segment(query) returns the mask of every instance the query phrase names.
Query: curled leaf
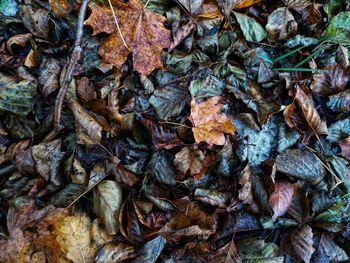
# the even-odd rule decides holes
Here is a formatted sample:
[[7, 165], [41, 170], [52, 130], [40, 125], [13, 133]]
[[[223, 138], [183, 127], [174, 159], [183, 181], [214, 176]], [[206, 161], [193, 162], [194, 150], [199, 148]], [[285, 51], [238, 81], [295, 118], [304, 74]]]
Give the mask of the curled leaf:
[[285, 7], [280, 7], [272, 12], [269, 16], [268, 18], [268, 22], [266, 26], [266, 29], [268, 33], [269, 39], [273, 41], [283, 40], [295, 35], [295, 34], [297, 30], [297, 23], [294, 18], [291, 12]]

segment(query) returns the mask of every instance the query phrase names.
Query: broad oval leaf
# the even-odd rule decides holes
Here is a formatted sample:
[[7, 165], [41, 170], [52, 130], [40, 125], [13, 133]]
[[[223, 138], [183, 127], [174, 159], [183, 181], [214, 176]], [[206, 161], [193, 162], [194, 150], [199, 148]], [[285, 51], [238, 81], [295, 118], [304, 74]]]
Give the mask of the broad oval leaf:
[[295, 35], [295, 34], [297, 30], [297, 23], [294, 18], [291, 12], [285, 7], [280, 7], [272, 12], [269, 16], [268, 18], [268, 22], [266, 26], [266, 29], [268, 33], [269, 39], [273, 41], [283, 40]]
[[329, 96], [329, 100], [327, 103], [327, 107], [334, 111], [339, 112], [350, 112], [350, 90], [346, 90], [335, 95]]
[[150, 175], [156, 180], [161, 183], [168, 185], [173, 185], [177, 184], [175, 179], [176, 175], [174, 169], [170, 160], [170, 158], [169, 154], [164, 152], [165, 151], [158, 151], [153, 154], [149, 163], [147, 167], [147, 174]]
[[161, 253], [166, 243], [165, 237], [159, 236], [149, 241], [142, 247], [137, 252], [139, 256], [132, 260], [131, 263], [142, 263], [146, 262], [148, 263], [152, 263], [156, 262], [157, 259]]
[[316, 186], [321, 182], [323, 178], [326, 174], [326, 170], [324, 166], [321, 161], [308, 151], [304, 150], [292, 149], [294, 150], [287, 150], [281, 154], [277, 156], [275, 163], [277, 171], [287, 174], [289, 176], [300, 179], [305, 180]]
[[263, 40], [267, 35], [264, 29], [255, 19], [243, 14], [237, 12], [233, 12], [234, 14], [247, 41], [254, 42], [259, 42]]
[[309, 263], [312, 255], [315, 250], [313, 246], [314, 242], [313, 241], [313, 235], [312, 228], [309, 226], [305, 224], [305, 225], [297, 229], [296, 229], [291, 233], [290, 238], [295, 254], [306, 263]]
[[149, 101], [156, 110], [158, 116], [162, 119], [168, 120], [170, 117], [177, 116], [181, 113], [185, 106], [189, 101], [188, 90], [180, 87], [169, 86], [157, 89], [154, 93], [150, 98]]
[[273, 221], [277, 219], [277, 217], [283, 216], [286, 213], [292, 202], [293, 192], [293, 188], [291, 184], [289, 182], [285, 181], [277, 181], [275, 184], [275, 188], [273, 192], [271, 194], [269, 198], [269, 203], [273, 211], [274, 212], [272, 217]]
[[107, 230], [108, 234], [113, 235], [117, 233], [118, 231], [119, 222], [118, 218], [119, 212], [122, 202], [122, 192], [121, 188], [115, 181], [107, 180], [103, 180], [94, 188], [93, 197], [94, 208], [95, 212], [102, 220]]

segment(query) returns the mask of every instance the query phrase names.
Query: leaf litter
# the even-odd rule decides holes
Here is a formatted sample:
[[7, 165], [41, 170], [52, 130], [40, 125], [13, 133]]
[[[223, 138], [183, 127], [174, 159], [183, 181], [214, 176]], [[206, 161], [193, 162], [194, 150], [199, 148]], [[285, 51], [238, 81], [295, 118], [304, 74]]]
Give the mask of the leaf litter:
[[144, 0], [26, 0], [2, 0], [0, 4], [0, 163], [0, 262], [288, 262], [348, 262], [350, 253], [350, 81], [349, 75], [350, 21], [350, 4], [343, 0], [290, 0], [276, 1], [254, 0], [196, 0], [192, 1]]

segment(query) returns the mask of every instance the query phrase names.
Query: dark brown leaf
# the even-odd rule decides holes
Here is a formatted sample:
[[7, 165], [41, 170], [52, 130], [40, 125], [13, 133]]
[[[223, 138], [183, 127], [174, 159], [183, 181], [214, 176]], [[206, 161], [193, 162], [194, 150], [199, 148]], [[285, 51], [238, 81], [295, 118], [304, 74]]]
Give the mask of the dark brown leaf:
[[274, 190], [271, 194], [269, 198], [269, 203], [273, 211], [274, 212], [272, 218], [274, 222], [278, 217], [279, 217], [284, 215], [288, 210], [292, 202], [293, 192], [293, 188], [291, 184], [289, 182], [285, 181], [276, 181]]

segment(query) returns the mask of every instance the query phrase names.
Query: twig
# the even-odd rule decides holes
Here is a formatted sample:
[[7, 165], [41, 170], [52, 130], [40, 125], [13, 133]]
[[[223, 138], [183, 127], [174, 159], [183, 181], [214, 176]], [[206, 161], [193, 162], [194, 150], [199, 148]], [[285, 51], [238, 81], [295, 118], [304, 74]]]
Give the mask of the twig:
[[55, 105], [54, 128], [54, 133], [56, 130], [56, 133], [61, 130], [62, 126], [61, 125], [61, 116], [64, 99], [66, 95], [67, 90], [72, 80], [73, 70], [74, 72], [75, 67], [79, 61], [81, 57], [82, 48], [81, 47], [81, 41], [83, 33], [83, 24], [87, 7], [89, 0], [82, 0], [82, 3], [80, 7], [77, 25], [76, 37], [71, 57], [67, 66], [65, 74], [61, 88], [56, 99]]
[[[114, 9], [110, 0], [108, 0], [108, 2], [110, 6], [114, 20], [117, 27], [117, 29], [123, 43], [123, 44], [130, 53], [131, 51], [130, 49], [126, 43], [121, 31], [121, 30], [119, 26], [118, 20], [115, 13]], [[147, 3], [148, 5], [148, 2]]]

